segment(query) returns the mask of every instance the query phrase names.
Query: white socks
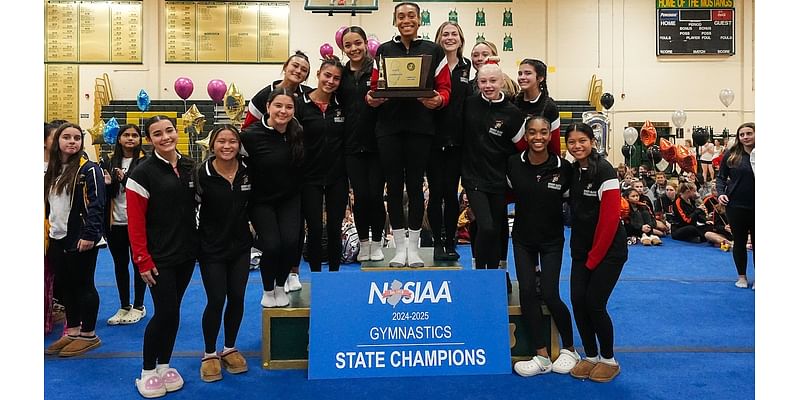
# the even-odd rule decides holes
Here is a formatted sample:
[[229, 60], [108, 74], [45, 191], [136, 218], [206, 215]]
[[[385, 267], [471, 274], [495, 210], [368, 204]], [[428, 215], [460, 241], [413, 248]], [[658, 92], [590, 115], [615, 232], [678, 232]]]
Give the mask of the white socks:
[[361, 262], [365, 261], [369, 261], [371, 258], [371, 242], [368, 240], [359, 240], [360, 245], [359, 252], [357, 257], [357, 261]]
[[276, 286], [274, 292], [275, 303], [275, 307], [285, 307], [289, 305], [289, 299], [284, 287], [280, 286]]
[[585, 360], [590, 361], [590, 362], [595, 363], [599, 362], [599, 356], [594, 356], [596, 357], [586, 357]]
[[396, 249], [395, 256], [391, 259], [389, 263], [390, 267], [403, 267], [407, 265], [407, 254], [406, 250], [407, 246], [406, 229], [393, 229], [393, 236], [395, 243]]
[[419, 242], [421, 230], [408, 230], [409, 233], [407, 245], [407, 256], [408, 266], [415, 268], [423, 267], [424, 263], [419, 254]]
[[600, 363], [601, 361], [602, 363], [614, 366], [618, 365], [618, 364], [614, 357], [613, 357], [609, 359], [603, 358], [601, 355], [600, 359]]

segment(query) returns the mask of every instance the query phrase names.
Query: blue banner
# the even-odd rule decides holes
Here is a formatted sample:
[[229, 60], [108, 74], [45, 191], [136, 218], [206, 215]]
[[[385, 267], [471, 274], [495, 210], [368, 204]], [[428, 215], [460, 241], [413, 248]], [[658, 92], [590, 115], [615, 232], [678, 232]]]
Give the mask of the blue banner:
[[501, 270], [411, 271], [396, 271], [352, 273], [312, 273], [308, 379], [489, 374], [510, 374], [510, 342], [505, 273]]

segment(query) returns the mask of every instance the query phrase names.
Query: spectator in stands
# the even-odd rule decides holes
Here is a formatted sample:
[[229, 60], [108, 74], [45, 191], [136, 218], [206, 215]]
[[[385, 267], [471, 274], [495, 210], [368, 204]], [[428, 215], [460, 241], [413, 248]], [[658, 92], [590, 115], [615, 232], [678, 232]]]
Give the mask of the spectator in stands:
[[140, 379], [135, 380], [139, 393], [146, 398], [159, 397], [183, 387], [184, 380], [177, 370], [169, 366], [180, 322], [180, 305], [193, 273], [199, 243], [197, 229], [194, 171], [195, 164], [190, 158], [180, 155], [177, 150], [178, 134], [174, 123], [169, 117], [158, 115], [150, 118], [145, 122], [144, 135], [153, 146], [153, 154], [137, 166], [129, 177], [125, 188], [127, 206], [129, 236], [135, 264], [138, 268], [141, 278], [148, 284], [153, 301], [154, 313], [145, 330], [143, 341], [143, 366]]
[[99, 306], [99, 298], [94, 281], [96, 263], [99, 247], [102, 243], [105, 190], [101, 168], [84, 157], [83, 133], [79, 125], [64, 122], [54, 133], [44, 180], [44, 198], [48, 229], [46, 240], [46, 255], [62, 290], [67, 322], [67, 333], [46, 348], [45, 354], [65, 357], [78, 356], [101, 345], [100, 338], [94, 333]]
[[746, 246], [749, 235], [753, 248], [755, 248], [755, 178], [750, 159], [750, 154], [755, 146], [755, 123], [750, 122], [742, 124], [738, 127], [734, 145], [725, 154], [720, 164], [720, 169], [716, 182], [720, 203], [725, 206], [733, 235], [733, 256], [739, 277], [736, 283], [736, 287], [747, 288], [748, 284], [746, 275], [747, 261], [747, 250]]
[[607, 302], [618, 280], [628, 256], [624, 226], [620, 220], [620, 209], [621, 199], [618, 182], [613, 166], [600, 156], [594, 146], [596, 142], [593, 129], [585, 123], [575, 123], [567, 128], [565, 137], [568, 150], [576, 160], [573, 164], [573, 183], [570, 189], [571, 196], [572, 228], [570, 247], [572, 258], [570, 288], [574, 317], [586, 355], [571, 371], [572, 376], [579, 379], [588, 379], [598, 382], [609, 382], [619, 374], [620, 366], [614, 358], [614, 327], [607, 310]]
[[[250, 250], [252, 241], [247, 210], [251, 185], [246, 165], [240, 159], [240, 135], [238, 129], [230, 125], [223, 125], [210, 132], [210, 145], [213, 155], [196, 170], [196, 197], [201, 205], [199, 213], [200, 251], [200, 270], [207, 298], [207, 302], [202, 319], [202, 329], [204, 341], [204, 355], [201, 361], [200, 373], [202, 381], [213, 382], [222, 379], [222, 366], [232, 375], [248, 371], [247, 362], [235, 345], [244, 311], [244, 299], [249, 273]], [[216, 351], [216, 345], [224, 310], [224, 344], [221, 354]]]
[[115, 277], [120, 301], [120, 309], [106, 321], [109, 325], [132, 324], [141, 320], [146, 314], [144, 303], [146, 284], [135, 272], [133, 280], [134, 294], [133, 305], [130, 301], [130, 261], [131, 247], [128, 232], [127, 204], [125, 190], [128, 177], [137, 166], [146, 158], [141, 146], [143, 142], [139, 125], [127, 124], [120, 127], [114, 150], [110, 160], [102, 163], [105, 184], [107, 185], [106, 196], [105, 233], [114, 264]]

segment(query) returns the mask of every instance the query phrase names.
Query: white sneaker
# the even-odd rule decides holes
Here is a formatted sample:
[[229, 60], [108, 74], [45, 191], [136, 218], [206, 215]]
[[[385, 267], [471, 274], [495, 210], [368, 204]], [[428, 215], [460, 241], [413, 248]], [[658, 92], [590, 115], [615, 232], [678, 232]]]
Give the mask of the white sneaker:
[[143, 305], [142, 311], [133, 307], [119, 322], [119, 324], [133, 324], [139, 322], [146, 314], [146, 309]]
[[370, 244], [369, 260], [374, 261], [380, 261], [384, 259], [384, 255], [382, 251], [382, 245], [381, 241], [372, 241]]
[[748, 288], [748, 283], [746, 279], [741, 279], [741, 278], [736, 281], [735, 286], [738, 288]]
[[128, 314], [129, 310], [128, 310], [121, 308], [111, 317], [107, 320], [107, 324], [110, 325], [118, 325], [123, 318], [124, 317]]
[[275, 293], [275, 289], [271, 291], [264, 291], [262, 297], [261, 303], [262, 307], [268, 308], [272, 308], [276, 307]]
[[551, 372], [552, 368], [552, 364], [548, 359], [545, 365], [545, 358], [540, 356], [534, 356], [530, 361], [521, 361], [514, 364], [514, 371], [518, 373], [520, 376], [527, 377]]
[[407, 262], [409, 267], [415, 268], [419, 268], [424, 266], [424, 262], [419, 255], [419, 242], [421, 230], [409, 230], [409, 234], [407, 243], [406, 247], [407, 249]]
[[359, 243], [360, 243], [359, 252], [356, 260], [359, 262], [369, 261], [371, 258], [371, 244], [369, 240], [360, 240]]
[[276, 286], [274, 292], [274, 299], [275, 303], [274, 307], [285, 307], [289, 306], [289, 299], [287, 294], [283, 287]]
[[568, 374], [577, 364], [580, 360], [580, 355], [576, 352], [572, 352], [567, 349], [561, 349], [558, 357], [555, 362], [552, 363], [552, 371], [556, 373], [563, 374]]
[[396, 247], [395, 256], [390, 260], [389, 265], [391, 267], [403, 267], [407, 266], [407, 252], [406, 250], [407, 246], [406, 229], [397, 229], [393, 231], [393, 235]]
[[284, 289], [286, 293], [296, 291], [302, 290], [302, 285], [299, 279], [299, 275], [296, 273], [290, 273], [287, 279], [285, 284]]

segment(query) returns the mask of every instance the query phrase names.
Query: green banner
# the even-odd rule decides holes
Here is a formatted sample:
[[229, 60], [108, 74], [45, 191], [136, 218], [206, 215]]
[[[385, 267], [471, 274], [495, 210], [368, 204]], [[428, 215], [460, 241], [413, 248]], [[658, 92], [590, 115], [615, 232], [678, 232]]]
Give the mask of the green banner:
[[700, 8], [734, 8], [734, 0], [656, 0], [656, 9], [666, 8], [668, 9], [693, 8], [695, 9]]

